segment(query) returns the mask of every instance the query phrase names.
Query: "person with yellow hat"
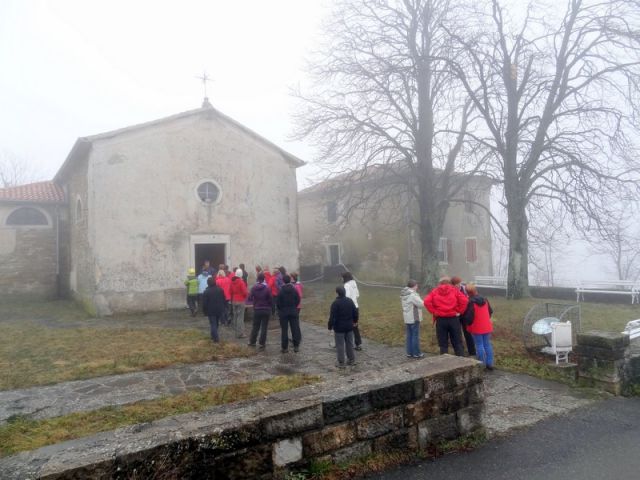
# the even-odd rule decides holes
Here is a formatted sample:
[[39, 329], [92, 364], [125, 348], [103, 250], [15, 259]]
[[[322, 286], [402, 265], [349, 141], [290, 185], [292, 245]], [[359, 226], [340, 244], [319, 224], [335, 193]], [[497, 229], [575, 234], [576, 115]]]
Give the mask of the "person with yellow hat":
[[187, 278], [184, 283], [187, 288], [187, 304], [192, 316], [196, 316], [197, 310], [198, 285], [198, 281], [195, 272], [195, 268], [189, 268]]

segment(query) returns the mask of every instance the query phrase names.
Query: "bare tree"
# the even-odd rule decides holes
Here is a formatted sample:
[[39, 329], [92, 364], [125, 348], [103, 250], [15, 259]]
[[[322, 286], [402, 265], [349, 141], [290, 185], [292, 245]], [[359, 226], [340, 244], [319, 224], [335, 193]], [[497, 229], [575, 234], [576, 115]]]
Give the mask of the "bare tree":
[[38, 178], [34, 169], [27, 161], [19, 157], [7, 150], [2, 150], [0, 153], [0, 187], [3, 188], [19, 185], [35, 181], [37, 181]]
[[640, 228], [637, 221], [637, 216], [640, 211], [638, 205], [630, 201], [622, 205], [617, 204], [617, 209], [607, 220], [602, 222], [596, 232], [595, 236], [587, 236], [586, 240], [591, 244], [594, 252], [605, 256], [614, 264], [616, 274], [619, 280], [629, 280], [636, 281], [640, 279]]
[[529, 262], [533, 267], [537, 285], [552, 286], [556, 285], [557, 265], [558, 258], [562, 252], [566, 252], [566, 247], [570, 242], [570, 236], [568, 230], [571, 224], [567, 211], [555, 202], [545, 202], [541, 204], [536, 203], [534, 198], [532, 205], [529, 232], [530, 247]]
[[419, 227], [421, 249], [420, 269], [422, 286], [434, 286], [439, 273], [438, 248], [445, 218], [450, 202], [457, 200], [469, 174], [478, 172], [480, 163], [466, 141], [466, 132], [473, 121], [471, 106], [454, 73], [447, 66], [452, 50], [451, 40], [444, 27], [458, 29], [464, 17], [457, 1], [450, 0], [340, 0], [335, 12], [325, 27], [328, 42], [312, 61], [310, 71], [313, 81], [310, 94], [294, 92], [304, 106], [297, 114], [297, 138], [309, 138], [320, 151], [319, 161], [333, 179], [332, 184], [344, 199], [343, 218], [347, 220], [353, 209], [364, 206], [371, 211], [381, 205], [384, 198], [406, 203], [397, 207], [402, 212], [417, 211], [417, 215], [405, 215]]
[[486, 0], [472, 18], [483, 19], [464, 31], [447, 30], [459, 45], [459, 56], [451, 63], [484, 123], [483, 129], [474, 132], [476, 140], [495, 160], [494, 177], [503, 184], [509, 237], [508, 297], [517, 298], [528, 295], [529, 218], [534, 200], [556, 201], [568, 211], [576, 222], [584, 221], [588, 227], [606, 217], [608, 199], [637, 180], [638, 166], [637, 147], [633, 143], [640, 105], [640, 2], [636, 0], [564, 0], [564, 8], [555, 1], [536, 0], [530, 1], [519, 18], [512, 11], [510, 16], [499, 0]]

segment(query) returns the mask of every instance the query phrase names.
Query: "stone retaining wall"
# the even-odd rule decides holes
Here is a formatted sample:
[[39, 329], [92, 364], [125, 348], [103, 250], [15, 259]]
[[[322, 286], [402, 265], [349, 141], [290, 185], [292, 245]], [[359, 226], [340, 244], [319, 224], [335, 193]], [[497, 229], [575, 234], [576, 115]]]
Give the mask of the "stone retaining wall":
[[578, 380], [582, 385], [600, 388], [616, 395], [629, 393], [633, 385], [640, 385], [640, 344], [637, 340], [631, 343], [628, 335], [611, 332], [593, 330], [577, 334], [577, 346], [573, 349], [578, 367]]
[[312, 460], [329, 460], [339, 462], [393, 449], [414, 450], [480, 430], [484, 399], [483, 370], [477, 361], [445, 355], [379, 371], [347, 376], [327, 382], [273, 395], [265, 399], [217, 407], [206, 412], [181, 415], [146, 424], [134, 426], [13, 456], [0, 461], [0, 478], [77, 479], [81, 478], [118, 479], [148, 478], [239, 479], [269, 479], [308, 465]]

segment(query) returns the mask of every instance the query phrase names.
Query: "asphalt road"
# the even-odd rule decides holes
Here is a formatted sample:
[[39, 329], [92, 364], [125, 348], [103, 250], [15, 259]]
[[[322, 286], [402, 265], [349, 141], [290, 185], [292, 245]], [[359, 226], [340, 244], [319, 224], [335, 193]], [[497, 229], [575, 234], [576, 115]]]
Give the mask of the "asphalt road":
[[435, 460], [404, 467], [366, 478], [390, 480], [438, 479], [491, 480], [547, 480], [554, 479], [599, 480], [640, 479], [640, 398], [612, 398], [575, 411], [567, 415], [546, 420], [524, 430], [499, 439], [495, 439], [473, 452], [448, 455]]

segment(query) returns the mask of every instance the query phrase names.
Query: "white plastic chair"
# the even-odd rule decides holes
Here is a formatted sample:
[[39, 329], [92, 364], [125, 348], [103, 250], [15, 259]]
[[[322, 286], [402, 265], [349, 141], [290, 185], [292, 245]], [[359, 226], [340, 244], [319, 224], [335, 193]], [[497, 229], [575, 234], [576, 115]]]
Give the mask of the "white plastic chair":
[[568, 363], [568, 355], [572, 350], [572, 333], [571, 322], [555, 322], [551, 324], [552, 332], [551, 336], [552, 338], [551, 353], [556, 355], [556, 365], [561, 362]]

